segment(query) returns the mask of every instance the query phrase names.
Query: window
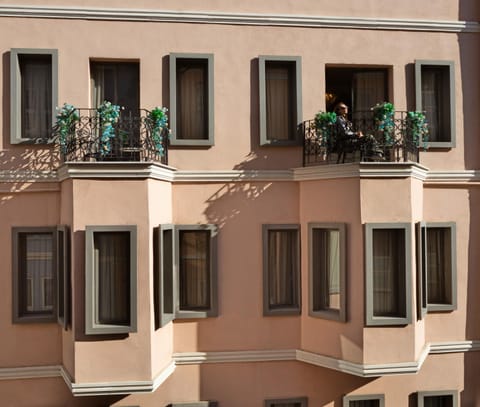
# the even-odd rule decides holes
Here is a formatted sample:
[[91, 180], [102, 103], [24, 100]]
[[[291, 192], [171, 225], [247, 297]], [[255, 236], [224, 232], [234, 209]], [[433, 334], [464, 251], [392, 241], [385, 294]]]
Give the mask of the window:
[[366, 325], [403, 325], [411, 322], [411, 278], [410, 274], [411, 262], [411, 225], [407, 223], [374, 223], [366, 225]]
[[218, 407], [218, 403], [215, 401], [200, 401], [198, 402], [176, 403], [170, 404], [166, 407]]
[[57, 320], [66, 327], [68, 322], [69, 286], [69, 259], [68, 228], [64, 226], [54, 227], [16, 227], [12, 229], [13, 265], [13, 322], [53, 322]]
[[139, 64], [136, 62], [106, 62], [90, 61], [91, 83], [91, 106], [96, 109], [104, 100], [123, 107], [122, 114], [124, 116], [131, 115], [135, 117], [139, 117]]
[[10, 54], [11, 96], [11, 143], [16, 144], [24, 142], [37, 142], [41, 140], [45, 142], [49, 141], [57, 103], [57, 94], [58, 82], [57, 67], [58, 55], [57, 50], [49, 49], [12, 49]]
[[260, 145], [298, 145], [301, 141], [298, 136], [297, 125], [302, 121], [301, 68], [301, 57], [294, 57], [259, 56], [259, 92], [260, 114]]
[[352, 113], [351, 120], [365, 120], [366, 112], [370, 112], [371, 107], [378, 103], [389, 99], [388, 88], [388, 72], [387, 68], [375, 67], [365, 67], [326, 67], [325, 73], [326, 89], [326, 107], [327, 111], [333, 111], [336, 104], [342, 102], [349, 106]]
[[157, 299], [156, 309], [158, 317], [157, 326], [163, 326], [175, 318], [197, 318], [212, 317], [218, 315], [217, 302], [217, 278], [216, 255], [216, 243], [217, 229], [215, 225], [161, 225], [156, 229], [157, 239], [156, 255], [157, 259], [156, 281]]
[[136, 226], [86, 226], [86, 233], [86, 314], [85, 318], [86, 334], [112, 334], [136, 332], [136, 285], [137, 249]]
[[456, 289], [456, 246], [455, 242], [456, 230], [455, 223], [448, 222], [446, 223], [421, 223], [417, 224], [417, 241], [418, 253], [417, 265], [418, 302], [421, 307], [419, 316], [423, 316], [426, 311], [448, 311], [456, 309], [457, 302]]
[[308, 403], [307, 399], [306, 397], [302, 397], [300, 398], [276, 399], [277, 400], [265, 400], [265, 407], [307, 407]]
[[264, 315], [277, 315], [300, 314], [301, 307], [300, 290], [300, 250], [299, 225], [263, 225], [263, 274], [264, 308]]
[[343, 407], [385, 407], [384, 395], [362, 395], [360, 396], [345, 396], [343, 399]]
[[313, 316], [342, 321], [346, 321], [346, 276], [345, 257], [346, 253], [345, 248], [345, 224], [331, 224], [311, 223], [309, 226], [309, 239], [310, 281], [309, 285], [310, 295], [310, 315]]
[[428, 147], [455, 147], [455, 107], [454, 62], [450, 61], [415, 61], [415, 68], [416, 110], [426, 111], [426, 116], [429, 126]]
[[172, 133], [170, 144], [174, 145], [197, 146], [209, 146], [214, 144], [214, 80], [213, 67], [214, 59], [212, 54], [170, 54], [170, 121]]
[[458, 407], [458, 395], [457, 391], [428, 391], [426, 392], [418, 392], [417, 395], [418, 407]]

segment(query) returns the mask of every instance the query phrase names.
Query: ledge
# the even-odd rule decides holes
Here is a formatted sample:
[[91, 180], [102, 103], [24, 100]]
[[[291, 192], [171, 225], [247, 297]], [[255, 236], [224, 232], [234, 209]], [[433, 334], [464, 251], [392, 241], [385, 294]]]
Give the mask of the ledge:
[[173, 23], [192, 23], [238, 25], [277, 26], [318, 28], [333, 28], [356, 29], [449, 32], [457, 33], [462, 32], [476, 33], [480, 31], [479, 23], [475, 21], [405, 19], [351, 17], [337, 16], [320, 16], [281, 14], [221, 12], [205, 11], [182, 11], [145, 9], [66, 7], [28, 6], [5, 5], [0, 7], [0, 17], [41, 18], [122, 21], [166, 22]]

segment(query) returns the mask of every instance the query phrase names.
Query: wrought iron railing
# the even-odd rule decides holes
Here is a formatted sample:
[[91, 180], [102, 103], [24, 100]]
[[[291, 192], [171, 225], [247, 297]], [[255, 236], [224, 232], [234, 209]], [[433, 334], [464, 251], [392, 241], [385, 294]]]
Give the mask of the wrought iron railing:
[[92, 161], [156, 161], [168, 165], [168, 129], [157, 130], [154, 123], [148, 116], [148, 110], [141, 109], [135, 114], [122, 111], [118, 119], [113, 125], [109, 137], [105, 136], [105, 125], [100, 118], [95, 109], [75, 109], [78, 117], [62, 135], [60, 135], [58, 126], [53, 129], [54, 134], [64, 161], [69, 162]]
[[303, 157], [303, 166], [367, 161], [382, 162], [419, 162], [419, 150], [426, 147], [426, 140], [423, 135], [417, 135], [407, 116], [407, 112], [397, 111], [391, 126], [387, 129], [381, 129], [375, 122], [372, 111], [367, 112], [355, 112], [351, 123], [352, 131], [358, 133], [347, 138], [341, 127], [334, 123], [322, 128], [316, 125], [315, 120], [307, 120], [300, 124], [299, 131], [304, 140]]

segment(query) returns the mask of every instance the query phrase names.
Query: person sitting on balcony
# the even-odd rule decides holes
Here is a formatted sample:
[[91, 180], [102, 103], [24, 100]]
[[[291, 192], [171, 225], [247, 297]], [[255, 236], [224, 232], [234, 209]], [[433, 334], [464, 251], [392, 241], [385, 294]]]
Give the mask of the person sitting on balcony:
[[352, 153], [358, 150], [360, 151], [362, 160], [364, 159], [368, 161], [384, 161], [383, 153], [376, 139], [371, 135], [364, 136], [364, 134], [360, 131], [354, 131], [353, 123], [348, 120], [348, 107], [345, 103], [341, 102], [335, 106], [334, 110], [337, 116], [335, 127], [335, 139], [333, 145], [333, 149], [337, 154], [337, 163], [339, 163], [342, 158], [342, 162], [345, 162], [345, 157], [346, 153]]
[[360, 143], [360, 139], [364, 137], [361, 131], [356, 132], [353, 128], [353, 124], [348, 120], [348, 107], [345, 103], [341, 102], [335, 106], [334, 111], [337, 115], [334, 134], [335, 134], [332, 148], [337, 154], [337, 162], [338, 164], [342, 158], [342, 162], [344, 162], [346, 153], [351, 153], [358, 149]]

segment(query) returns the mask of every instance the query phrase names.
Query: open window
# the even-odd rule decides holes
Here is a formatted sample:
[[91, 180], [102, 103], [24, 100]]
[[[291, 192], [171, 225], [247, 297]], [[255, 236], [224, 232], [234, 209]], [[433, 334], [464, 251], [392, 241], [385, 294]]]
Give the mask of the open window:
[[458, 395], [458, 391], [425, 391], [423, 392], [417, 392], [417, 403], [418, 407], [459, 407]]
[[346, 272], [345, 225], [338, 223], [309, 223], [309, 246], [310, 274], [309, 293], [310, 291], [309, 311], [311, 316], [342, 321], [346, 321]]
[[381, 394], [377, 395], [372, 395], [344, 396], [343, 401], [343, 407], [385, 407], [385, 399], [384, 395]]
[[156, 308], [157, 314], [157, 325], [161, 327], [176, 318], [199, 318], [212, 317], [218, 315], [217, 298], [217, 280], [216, 247], [217, 227], [213, 225], [161, 225], [154, 230], [157, 235], [155, 284], [156, 282], [157, 300]]

